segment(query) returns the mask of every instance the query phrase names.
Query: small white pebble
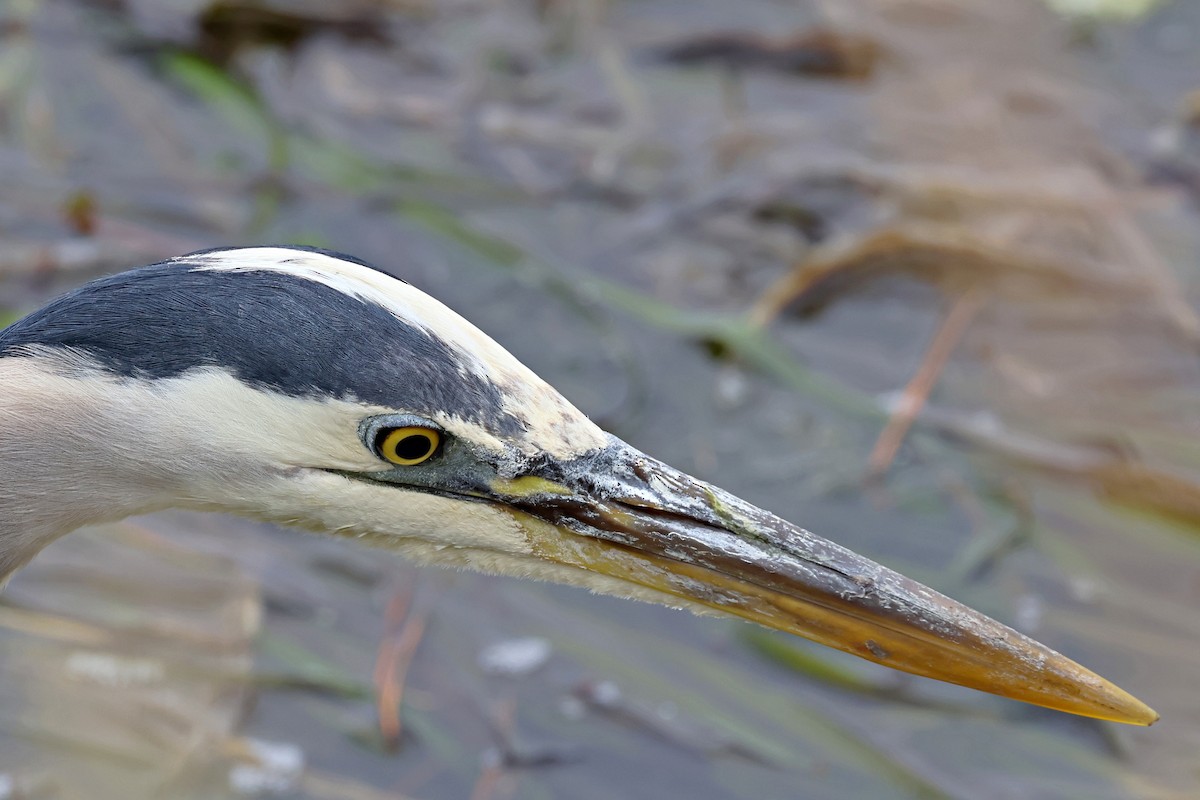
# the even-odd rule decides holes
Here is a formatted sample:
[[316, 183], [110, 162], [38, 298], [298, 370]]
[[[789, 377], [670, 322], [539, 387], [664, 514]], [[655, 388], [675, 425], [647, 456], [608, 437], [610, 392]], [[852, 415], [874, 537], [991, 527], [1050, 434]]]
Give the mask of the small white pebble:
[[1176, 125], [1164, 125], [1158, 127], [1150, 132], [1147, 139], [1148, 149], [1155, 155], [1159, 157], [1169, 157], [1178, 155], [1183, 146], [1184, 137], [1181, 130]]
[[237, 794], [251, 796], [283, 794], [294, 790], [304, 770], [305, 762], [303, 751], [296, 745], [285, 743], [277, 743], [247, 738], [245, 742], [255, 763], [238, 763], [231, 767], [228, 775], [230, 788]]
[[585, 704], [578, 697], [567, 695], [561, 698], [559, 704], [559, 712], [565, 718], [572, 721], [577, 721], [583, 719], [586, 715], [587, 709]]
[[1070, 586], [1073, 597], [1081, 602], [1088, 603], [1092, 603], [1097, 599], [1101, 592], [1101, 585], [1095, 580], [1088, 577], [1076, 577], [1070, 581]]
[[547, 640], [535, 637], [529, 637], [504, 641], [485, 648], [478, 657], [478, 664], [481, 670], [490, 675], [498, 675], [508, 677], [520, 677], [531, 673], [541, 668], [549, 659], [552, 653], [552, 647]]
[[622, 694], [620, 688], [615, 682], [609, 681], [601, 681], [593, 686], [590, 697], [595, 704], [604, 707], [610, 707], [615, 705], [621, 700]]
[[74, 679], [101, 685], [110, 688], [123, 688], [161, 682], [165, 676], [165, 670], [161, 662], [148, 659], [126, 658], [109, 653], [93, 652], [74, 652], [66, 659], [65, 668], [68, 675]]
[[750, 393], [751, 385], [743, 370], [738, 367], [727, 365], [718, 372], [715, 384], [715, 398], [720, 407], [727, 410], [741, 406], [745, 403]]
[[1040, 599], [1032, 595], [1023, 595], [1017, 599], [1015, 613], [1016, 628], [1024, 632], [1032, 632], [1037, 630], [1040, 626], [1043, 614], [1043, 606]]

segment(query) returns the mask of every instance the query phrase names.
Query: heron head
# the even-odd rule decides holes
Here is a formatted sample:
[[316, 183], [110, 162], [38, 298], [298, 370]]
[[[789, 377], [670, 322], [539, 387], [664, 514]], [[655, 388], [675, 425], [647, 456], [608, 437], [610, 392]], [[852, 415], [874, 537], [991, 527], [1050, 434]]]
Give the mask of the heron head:
[[[648, 456], [597, 427], [562, 396], [469, 322], [412, 286], [346, 257], [303, 248], [249, 248], [198, 253], [99, 281], [67, 295], [0, 334], [0, 364], [25, 401], [0, 404], [0, 431], [25, 412], [26, 427], [46, 426], [70, 442], [69, 465], [46, 466], [47, 454], [26, 455], [21, 474], [40, 476], [42, 493], [59, 480], [71, 484], [80, 505], [104, 506], [96, 519], [171, 506], [222, 510], [372, 541], [421, 561], [584, 586], [597, 591], [733, 615], [803, 636], [894, 668], [1084, 715], [1148, 725], [1157, 716], [1137, 700], [1071, 660], [938, 593]], [[59, 529], [86, 522], [77, 510]]]

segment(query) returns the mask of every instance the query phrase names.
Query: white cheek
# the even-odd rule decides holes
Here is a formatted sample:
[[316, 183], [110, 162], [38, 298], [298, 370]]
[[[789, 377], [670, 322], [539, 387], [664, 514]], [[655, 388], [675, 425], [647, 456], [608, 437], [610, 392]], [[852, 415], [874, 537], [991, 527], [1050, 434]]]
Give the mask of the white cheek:
[[326, 473], [304, 471], [291, 477], [277, 477], [269, 488], [249, 499], [250, 516], [353, 538], [386, 549], [419, 564], [449, 567], [577, 586], [599, 593], [690, 609], [697, 613], [720, 613], [687, 600], [603, 574], [544, 559], [535, 553], [530, 536], [556, 536], [551, 525], [538, 525], [536, 533], [521, 526], [513, 516], [489, 504], [448, 498], [342, 478]]
[[358, 426], [363, 417], [390, 410], [336, 399], [317, 400], [290, 396], [251, 388], [224, 371], [212, 368], [191, 371], [179, 377], [157, 381], [138, 390], [154, 394], [152, 402], [140, 402], [139, 420], [148, 440], [175, 444], [177, 458], [192, 453], [219, 453], [231, 458], [242, 457], [252, 462], [290, 467], [314, 467], [365, 472], [381, 468], [379, 461], [358, 438]]
[[272, 478], [252, 497], [246, 498], [243, 513], [277, 522], [345, 536], [368, 539], [375, 543], [402, 548], [406, 542], [423, 542], [434, 548], [482, 550], [521, 556], [529, 556], [533, 551], [525, 531], [512, 516], [487, 503], [453, 499], [387, 485], [349, 479], [321, 471], [299, 470]]

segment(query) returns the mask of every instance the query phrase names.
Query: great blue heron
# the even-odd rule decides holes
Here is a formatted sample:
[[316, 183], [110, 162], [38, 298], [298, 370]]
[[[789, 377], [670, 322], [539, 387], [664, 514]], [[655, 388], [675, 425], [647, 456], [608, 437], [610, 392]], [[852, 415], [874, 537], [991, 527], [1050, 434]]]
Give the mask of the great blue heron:
[[661, 463], [605, 432], [485, 334], [420, 290], [353, 259], [315, 249], [264, 247], [200, 252], [91, 282], [0, 332], [0, 576], [8, 576], [54, 539], [83, 525], [171, 507], [224, 511], [383, 544], [417, 561], [571, 584], [605, 593], [733, 615], [796, 634], [894, 668], [1081, 715], [1137, 724], [1152, 724], [1156, 712], [1119, 688], [1056, 652], [912, 580]]

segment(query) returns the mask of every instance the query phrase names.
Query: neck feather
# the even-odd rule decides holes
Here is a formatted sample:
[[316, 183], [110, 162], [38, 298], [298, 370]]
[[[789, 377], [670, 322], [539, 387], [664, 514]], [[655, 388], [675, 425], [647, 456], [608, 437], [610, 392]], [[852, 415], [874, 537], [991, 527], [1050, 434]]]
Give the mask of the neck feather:
[[170, 505], [170, 480], [157, 481], [144, 469], [143, 446], [136, 428], [117, 405], [126, 398], [105, 393], [100, 379], [86, 378], [37, 357], [0, 357], [0, 578], [6, 577], [54, 539], [83, 525], [114, 520]]
[[78, 527], [170, 507], [227, 511], [276, 519], [286, 517], [279, 508], [260, 508], [266, 501], [261, 494], [281, 476], [305, 467], [350, 471], [378, 469], [377, 459], [358, 441], [357, 426], [363, 416], [383, 410], [350, 402], [289, 397], [249, 387], [221, 369], [196, 370], [175, 378], [148, 380], [110, 376], [90, 361], [62, 350], [0, 358], [0, 578], [26, 562], [48, 543]]

